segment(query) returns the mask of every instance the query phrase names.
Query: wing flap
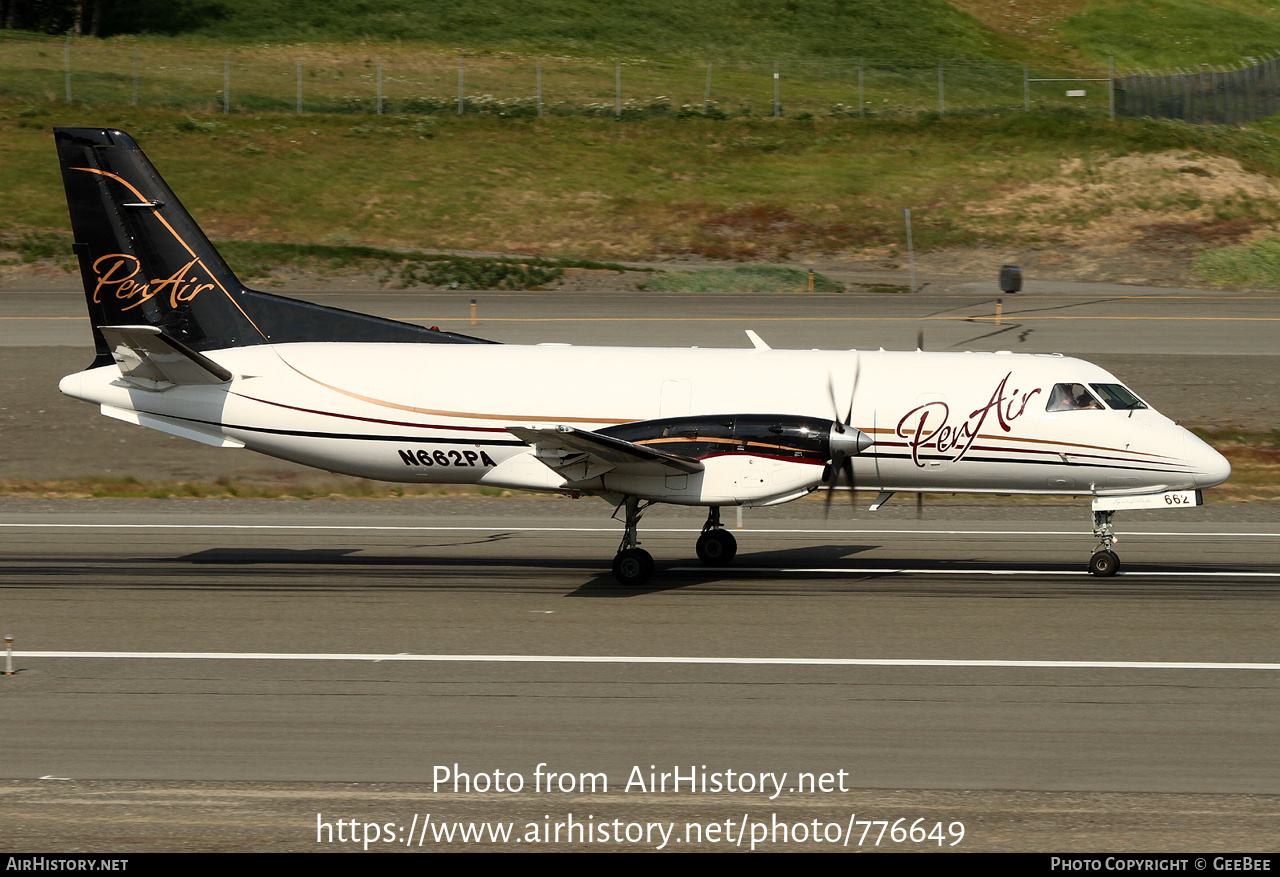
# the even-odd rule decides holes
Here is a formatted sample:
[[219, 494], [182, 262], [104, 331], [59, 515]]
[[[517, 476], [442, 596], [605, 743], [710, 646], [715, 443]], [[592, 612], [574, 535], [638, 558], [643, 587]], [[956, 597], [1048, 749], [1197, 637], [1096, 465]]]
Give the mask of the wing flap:
[[657, 450], [627, 441], [566, 426], [544, 428], [522, 427], [508, 427], [508, 431], [533, 447], [537, 459], [570, 482], [585, 481], [610, 472], [645, 476], [688, 475], [703, 471], [704, 467], [698, 460]]

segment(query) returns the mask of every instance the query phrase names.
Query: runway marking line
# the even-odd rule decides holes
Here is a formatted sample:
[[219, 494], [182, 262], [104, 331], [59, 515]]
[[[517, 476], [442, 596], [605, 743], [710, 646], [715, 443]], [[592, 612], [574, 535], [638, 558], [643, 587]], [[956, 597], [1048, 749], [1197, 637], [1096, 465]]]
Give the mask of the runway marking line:
[[[713, 567], [717, 576], [736, 573], [875, 575], [915, 574], [939, 576], [1072, 576], [1081, 577], [1089, 574], [1084, 570], [995, 569], [903, 568], [776, 568], [743, 566], [739, 567]], [[1128, 571], [1121, 569], [1116, 576], [1169, 577], [1212, 577], [1229, 578], [1244, 577], [1267, 578], [1280, 578], [1280, 572], [1230, 571]], [[665, 572], [687, 572], [706, 573], [709, 567], [668, 567]]]
[[[366, 525], [313, 524], [237, 524], [109, 523], [62, 523], [36, 522], [20, 523], [0, 522], [0, 528], [19, 529], [80, 529], [211, 530], [348, 531], [463, 532], [618, 533], [619, 527], [539, 527], [494, 525], [482, 526]], [[742, 532], [767, 534], [832, 535], [935, 535], [1071, 536], [1091, 536], [1086, 530], [987, 530], [872, 528], [866, 529], [750, 528]], [[1124, 536], [1269, 538], [1280, 539], [1279, 532], [1148, 531], [1126, 530]], [[645, 533], [700, 533], [700, 527], [645, 528]]]
[[81, 658], [140, 660], [246, 660], [465, 663], [656, 664], [755, 665], [994, 668], [1059, 669], [1190, 669], [1213, 670], [1280, 670], [1280, 664], [1243, 662], [1110, 661], [996, 660], [933, 659], [781, 658], [666, 656], [517, 655], [397, 654], [171, 652], [15, 651], [14, 658]]

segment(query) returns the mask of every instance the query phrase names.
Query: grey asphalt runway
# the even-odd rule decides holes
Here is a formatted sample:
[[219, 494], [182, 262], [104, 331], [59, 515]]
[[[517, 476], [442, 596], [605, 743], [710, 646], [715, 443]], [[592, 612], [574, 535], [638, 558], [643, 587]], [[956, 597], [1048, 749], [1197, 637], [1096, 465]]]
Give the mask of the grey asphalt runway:
[[[738, 558], [727, 571], [699, 568], [691, 551], [701, 515], [662, 507], [646, 515], [641, 534], [660, 571], [647, 589], [621, 590], [606, 573], [620, 531], [598, 500], [445, 498], [392, 502], [2, 500], [1, 623], [15, 638], [17, 675], [0, 679], [7, 712], [0, 798], [8, 850], [334, 849], [316, 841], [317, 816], [391, 826], [395, 850], [423, 819], [545, 825], [583, 819], [721, 826], [730, 838], [758, 820], [845, 826], [863, 820], [965, 826], [958, 849], [1078, 850], [1273, 849], [1280, 776], [1273, 731], [1280, 722], [1279, 516], [1266, 504], [1117, 516], [1125, 575], [1101, 581], [1082, 572], [1091, 547], [1086, 503], [936, 502], [917, 523], [909, 500], [872, 516], [809, 501], [746, 513]], [[1017, 332], [988, 320], [990, 298], [962, 290], [935, 296], [747, 297], [332, 295], [315, 300], [467, 330], [465, 305], [480, 297], [482, 335], [500, 340], [744, 345], [747, 327], [777, 346], [912, 346], [922, 325], [929, 349], [1061, 350], [1103, 362], [1180, 420], [1271, 428], [1280, 409], [1273, 385], [1276, 296], [1198, 293], [1086, 296], [1051, 290], [1021, 298]], [[79, 297], [47, 293], [0, 293], [0, 360], [11, 377], [4, 401], [4, 477], [57, 477], [96, 472], [126, 457], [150, 471], [214, 473], [279, 463], [241, 460], [108, 421], [50, 391], [49, 380], [88, 359]], [[521, 792], [452, 792], [431, 783], [453, 767], [471, 775], [520, 774]], [[650, 773], [735, 776], [733, 790], [650, 790]], [[537, 849], [646, 849], [649, 840], [576, 841], [569, 835]], [[572, 777], [573, 789], [530, 790], [542, 771]], [[800, 774], [829, 775], [828, 791], [805, 790]], [[765, 849], [820, 849], [791, 835]], [[586, 774], [604, 774], [609, 791], [579, 788]], [[681, 849], [739, 848], [704, 836]], [[880, 848], [939, 848], [937, 843], [886, 840]], [[759, 790], [786, 773], [776, 797]], [[432, 838], [418, 849], [460, 849]], [[470, 847], [521, 849], [493, 839]]]

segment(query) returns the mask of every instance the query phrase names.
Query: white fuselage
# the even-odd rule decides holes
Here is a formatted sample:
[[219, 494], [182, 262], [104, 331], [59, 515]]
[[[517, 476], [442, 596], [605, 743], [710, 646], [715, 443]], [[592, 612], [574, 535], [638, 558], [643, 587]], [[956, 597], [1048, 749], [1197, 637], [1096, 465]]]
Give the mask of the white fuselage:
[[505, 428], [570, 426], [585, 430], [662, 418], [731, 414], [769, 414], [841, 420], [852, 405], [850, 423], [875, 441], [851, 460], [859, 490], [1053, 494], [1136, 494], [1207, 487], [1226, 479], [1230, 467], [1218, 453], [1154, 409], [1047, 411], [1051, 388], [1065, 382], [1118, 384], [1117, 378], [1088, 362], [1052, 355], [706, 349], [669, 349], [461, 344], [298, 343], [211, 350], [206, 355], [236, 375], [223, 385], [181, 385], [161, 390], [141, 386], [112, 365], [68, 376], [60, 385], [65, 394], [101, 405], [105, 413], [206, 442], [251, 450], [336, 472], [387, 481], [480, 484], [520, 489], [629, 495], [689, 505], [780, 502], [800, 496], [822, 483], [823, 467], [765, 456], [729, 453], [708, 457], [698, 475], [639, 478], [607, 473], [573, 483], [549, 468]]

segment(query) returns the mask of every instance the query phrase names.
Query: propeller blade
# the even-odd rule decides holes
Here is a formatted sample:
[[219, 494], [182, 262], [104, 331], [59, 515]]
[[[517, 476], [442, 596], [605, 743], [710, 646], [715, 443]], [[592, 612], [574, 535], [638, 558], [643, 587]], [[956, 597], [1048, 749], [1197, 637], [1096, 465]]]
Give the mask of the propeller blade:
[[845, 454], [841, 451], [837, 451], [824, 471], [824, 480], [827, 485], [826, 495], [824, 501], [824, 519], [828, 518], [835, 489], [843, 466], [848, 462]]
[[[824, 500], [824, 519], [828, 517], [835, 490], [841, 475], [844, 475], [849, 485], [851, 501], [856, 509], [856, 488], [853, 465], [850, 455], [844, 449], [836, 449], [824, 470], [823, 481], [827, 486], [826, 496]], [[852, 412], [861, 371], [859, 358], [857, 362], [851, 389], [843, 417], [840, 416], [840, 406], [836, 396], [833, 373], [828, 372], [828, 394], [834, 420], [833, 432], [843, 435], [851, 424]]]
[[860, 356], [858, 357], [853, 383], [850, 393], [849, 402], [843, 422], [846, 426], [851, 425], [852, 410], [861, 373], [860, 360]]
[[917, 493], [916, 512], [916, 516], [917, 520], [921, 520], [923, 517], [923, 492]]

